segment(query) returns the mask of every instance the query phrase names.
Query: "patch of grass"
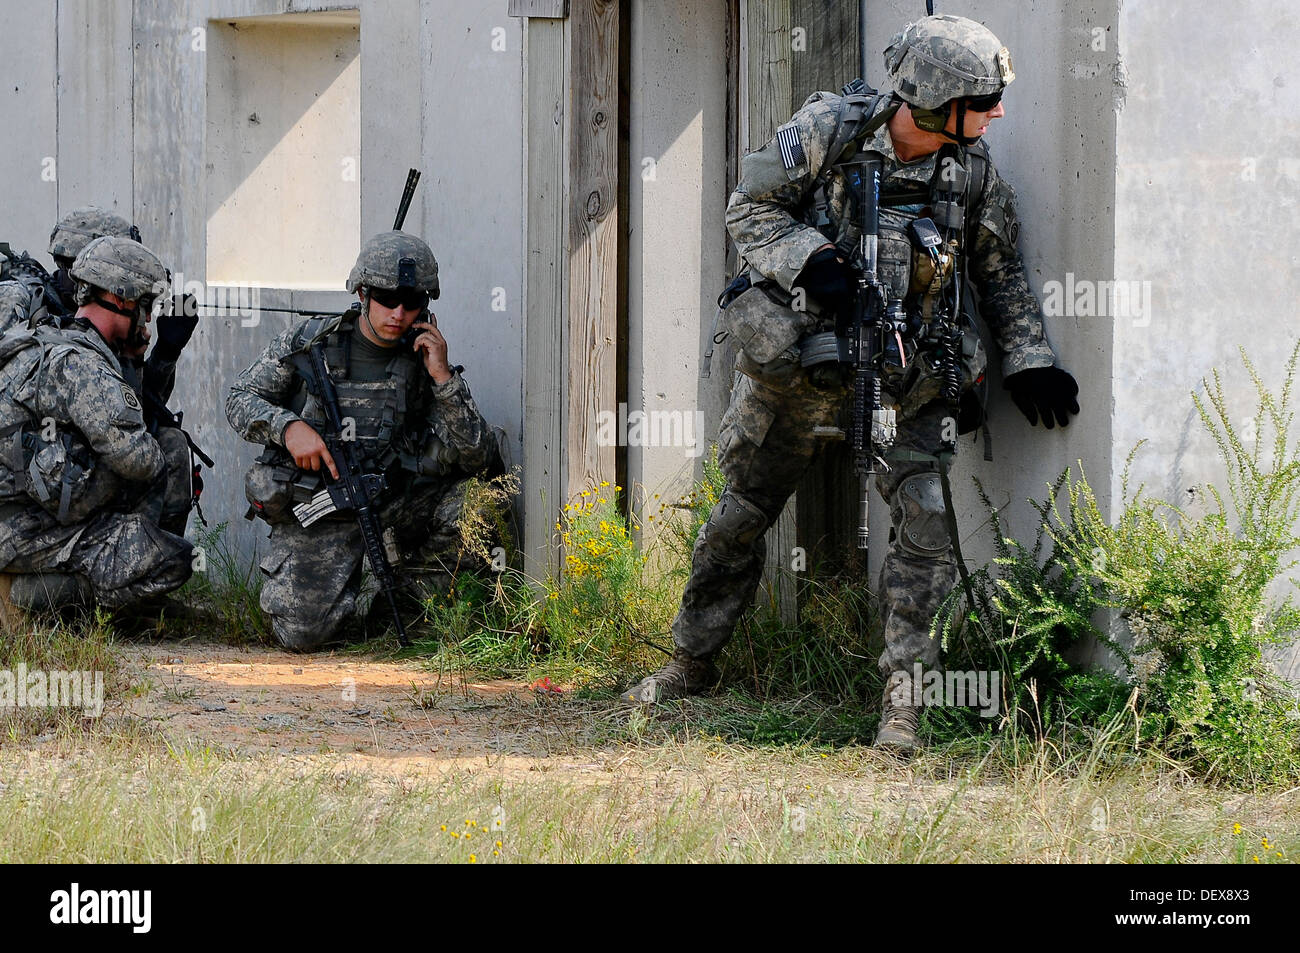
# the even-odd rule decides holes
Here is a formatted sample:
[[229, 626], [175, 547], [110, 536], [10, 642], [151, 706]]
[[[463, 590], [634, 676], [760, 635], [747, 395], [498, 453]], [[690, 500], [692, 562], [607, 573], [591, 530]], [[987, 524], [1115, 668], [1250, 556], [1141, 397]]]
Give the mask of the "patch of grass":
[[125, 689], [126, 678], [114, 645], [114, 635], [107, 613], [99, 611], [86, 618], [66, 620], [43, 614], [26, 616], [20, 623], [6, 627], [0, 634], [0, 670], [8, 672], [14, 680], [15, 697], [10, 703], [0, 704], [0, 739], [16, 742], [25, 738], [81, 724], [87, 716], [82, 708], [50, 707], [43, 705], [32, 707], [16, 705], [19, 673], [41, 672], [42, 684], [47, 685], [50, 672], [102, 673], [105, 698], [111, 697]]
[[800, 745], [755, 748], [698, 732], [683, 740], [574, 753], [596, 769], [584, 775], [549, 770], [549, 759], [524, 775], [452, 769], [429, 778], [366, 772], [336, 757], [318, 756], [289, 766], [269, 758], [235, 758], [213, 747], [166, 744], [155, 736], [81, 747], [73, 760], [4, 761], [6, 783], [0, 791], [0, 862], [601, 862], [1179, 862], [1282, 863], [1300, 851], [1300, 805], [1285, 795], [1242, 796], [1221, 805], [1212, 788], [1186, 781], [1145, 761], [1103, 772], [1052, 767], [1050, 756], [1027, 757], [1011, 775], [999, 776], [996, 755], [962, 766], [933, 754], [903, 768], [856, 746], [830, 750]]
[[[202, 565], [176, 594], [201, 616], [198, 632], [220, 642], [237, 645], [252, 644], [275, 645], [270, 620], [259, 604], [263, 578], [255, 562], [244, 558], [234, 550], [227, 538], [228, 523], [196, 529], [195, 548], [202, 551]], [[195, 626], [191, 624], [188, 632], [195, 634]]]
[[[1300, 606], [1271, 594], [1299, 563], [1292, 555], [1300, 546], [1300, 448], [1291, 443], [1293, 386], [1300, 356], [1300, 343], [1291, 353], [1281, 393], [1270, 392], [1243, 350], [1242, 359], [1257, 394], [1256, 411], [1239, 434], [1217, 371], [1193, 400], [1227, 467], [1227, 495], [1207, 484], [1198, 495], [1212, 505], [1202, 516], [1130, 489], [1127, 464], [1122, 485], [1123, 508], [1112, 524], [1104, 516], [1086, 477], [1063, 473], [1037, 508], [1040, 518], [1039, 536], [1031, 548], [1003, 536], [997, 513], [981, 490], [996, 536], [998, 575], [987, 567], [974, 575], [975, 605], [935, 620], [954, 654], [975, 667], [999, 666], [1011, 683], [1011, 710], [1032, 713], [1038, 731], [1048, 732], [1056, 722], [1095, 728], [1129, 707], [1141, 746], [1178, 761], [1200, 776], [1236, 786], [1292, 784], [1300, 779], [1300, 719], [1295, 686], [1284, 683], [1265, 662], [1266, 648], [1293, 643], [1300, 628]], [[1078, 673], [1065, 659], [1066, 649], [1089, 634], [1108, 646], [1125, 666], [1128, 684], [1105, 673]], [[1116, 610], [1132, 635], [1131, 645], [1121, 645], [1097, 632], [1091, 619], [1098, 609]], [[964, 601], [959, 589], [949, 599], [950, 608]]]

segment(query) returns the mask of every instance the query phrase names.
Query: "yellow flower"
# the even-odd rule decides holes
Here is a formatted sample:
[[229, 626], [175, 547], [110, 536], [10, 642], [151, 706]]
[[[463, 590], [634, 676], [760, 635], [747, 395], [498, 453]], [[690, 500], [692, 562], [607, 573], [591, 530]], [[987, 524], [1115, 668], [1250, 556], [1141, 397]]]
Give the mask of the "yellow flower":
[[495, 846], [500, 849], [503, 845], [503, 842], [499, 840], [495, 842]]
[[611, 484], [607, 481], [602, 481], [600, 484], [601, 487], [607, 487]]
[[468, 862], [472, 864], [476, 863], [477, 859], [475, 854], [470, 854]]
[[448, 829], [444, 823], [440, 828], [441, 831], [444, 832]]
[[500, 851], [498, 850], [494, 850], [493, 852], [493, 856], [500, 856]]

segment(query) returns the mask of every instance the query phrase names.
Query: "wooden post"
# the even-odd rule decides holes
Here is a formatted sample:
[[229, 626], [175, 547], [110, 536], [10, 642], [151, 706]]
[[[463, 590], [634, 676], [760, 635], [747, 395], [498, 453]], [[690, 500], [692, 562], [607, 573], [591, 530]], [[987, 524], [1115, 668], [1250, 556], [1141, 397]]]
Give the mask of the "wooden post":
[[566, 291], [565, 216], [566, 22], [559, 18], [530, 18], [525, 25], [525, 262], [525, 328], [523, 541], [526, 573], [537, 581], [559, 572], [558, 553], [552, 545], [553, 524], [567, 494], [562, 472], [566, 373], [565, 334]]
[[565, 501], [587, 488], [618, 480], [619, 446], [597, 444], [601, 411], [618, 415], [621, 301], [620, 272], [625, 244], [621, 236], [620, 35], [620, 0], [511, 0], [510, 13], [529, 16], [525, 32], [526, 169], [525, 388], [525, 554], [528, 573], [538, 580], [560, 571], [552, 526]]
[[565, 431], [567, 456], [565, 483], [568, 496], [617, 478], [617, 445], [597, 445], [598, 413], [618, 413], [619, 263], [621, 217], [619, 206], [619, 59], [620, 5], [618, 0], [574, 0], [569, 17], [570, 114], [568, 172], [568, 393]]
[[[856, 551], [858, 479], [852, 468], [852, 458], [846, 442], [830, 442], [799, 484], [796, 497], [802, 502], [795, 515], [797, 537], [808, 553], [809, 570], [816, 566], [821, 570], [833, 572], [846, 568]], [[821, 89], [836, 92], [859, 74], [857, 4], [854, 0], [838, 0], [829, 4], [821, 0], [793, 0], [792, 24], [802, 29], [804, 50], [792, 52], [792, 109], [798, 107], [808, 95]], [[878, 45], [883, 49], [886, 38]]]
[[[747, 152], [761, 147], [790, 116], [792, 95], [791, 0], [748, 0], [746, 7], [748, 61], [743, 67], [747, 72], [749, 142], [744, 144]], [[793, 550], [799, 543], [796, 536], [797, 495], [792, 495], [781, 515], [767, 533], [767, 557], [763, 585], [768, 601], [778, 608], [783, 622], [791, 626], [798, 618], [796, 579], [790, 570]]]

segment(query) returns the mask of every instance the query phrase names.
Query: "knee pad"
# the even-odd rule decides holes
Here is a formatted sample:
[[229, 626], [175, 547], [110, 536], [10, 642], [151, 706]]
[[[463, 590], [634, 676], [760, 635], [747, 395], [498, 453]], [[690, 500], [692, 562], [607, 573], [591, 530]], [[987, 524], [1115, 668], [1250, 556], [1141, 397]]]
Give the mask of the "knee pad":
[[906, 553], [925, 558], [942, 558], [952, 546], [939, 475], [935, 473], [922, 473], [906, 478], [894, 493], [891, 507], [897, 531], [897, 543]]
[[705, 545], [720, 558], [731, 560], [742, 558], [749, 554], [755, 542], [767, 528], [768, 520], [761, 510], [751, 502], [728, 488], [712, 509], [704, 530]]

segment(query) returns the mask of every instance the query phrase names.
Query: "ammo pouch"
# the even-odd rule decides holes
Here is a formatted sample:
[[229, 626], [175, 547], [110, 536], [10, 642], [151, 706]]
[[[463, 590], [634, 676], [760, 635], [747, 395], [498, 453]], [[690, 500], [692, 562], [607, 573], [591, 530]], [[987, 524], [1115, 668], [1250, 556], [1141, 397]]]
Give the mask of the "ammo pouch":
[[792, 307], [793, 297], [773, 281], [763, 280], [746, 290], [727, 305], [722, 316], [724, 330], [733, 335], [742, 352], [738, 366], [745, 374], [758, 379], [785, 379], [799, 372], [799, 339], [816, 324], [815, 306], [808, 297], [804, 301], [809, 310], [797, 310]]
[[118, 481], [111, 474], [97, 467], [89, 448], [82, 438], [70, 431], [60, 430], [52, 441], [43, 440], [38, 430], [22, 430], [14, 433], [10, 440], [10, 467], [15, 479], [15, 490], [21, 489], [62, 525], [70, 525], [82, 521], [111, 502], [118, 488]]
[[268, 447], [245, 474], [245, 494], [250, 505], [245, 514], [245, 519], [261, 518], [270, 525], [296, 522], [293, 505], [309, 501], [325, 484], [321, 474], [300, 470], [285, 453], [277, 447]]

